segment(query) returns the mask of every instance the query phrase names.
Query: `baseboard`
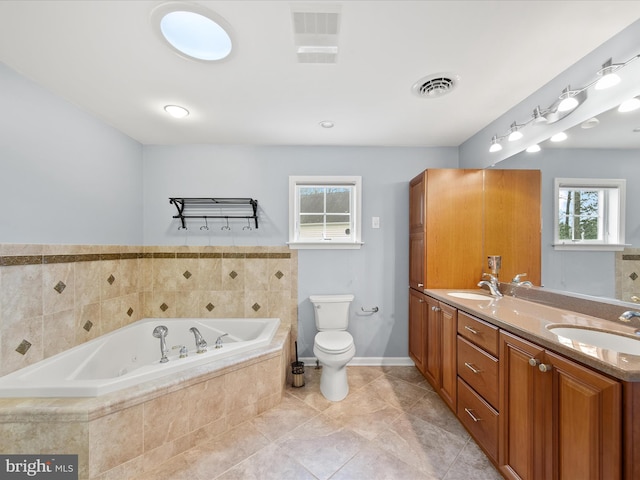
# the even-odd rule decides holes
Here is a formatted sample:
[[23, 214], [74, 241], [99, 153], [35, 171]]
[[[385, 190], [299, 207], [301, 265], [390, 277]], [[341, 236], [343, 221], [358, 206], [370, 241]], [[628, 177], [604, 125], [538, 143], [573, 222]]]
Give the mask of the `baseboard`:
[[[414, 362], [408, 357], [354, 357], [348, 364], [348, 366], [415, 366]], [[303, 362], [308, 366], [311, 367], [316, 365], [316, 357], [302, 357], [298, 359]]]

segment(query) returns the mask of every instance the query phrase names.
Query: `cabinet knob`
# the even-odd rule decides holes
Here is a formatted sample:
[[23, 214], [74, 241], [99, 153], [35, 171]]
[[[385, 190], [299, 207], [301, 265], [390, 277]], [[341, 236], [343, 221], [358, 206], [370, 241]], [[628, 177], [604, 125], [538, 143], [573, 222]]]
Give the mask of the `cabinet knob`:
[[417, 300], [420, 302], [418, 303], [424, 303], [424, 300], [422, 299]]
[[437, 312], [441, 310], [440, 308], [436, 306], [433, 306], [431, 307], [432, 311]]
[[417, 285], [418, 287], [422, 287], [425, 285], [422, 283], [418, 283]]
[[533, 367], [538, 367], [536, 366], [540, 365], [540, 361], [538, 359], [534, 358], [530, 358], [528, 364]]
[[540, 371], [544, 373], [549, 372], [552, 370], [552, 366], [553, 365], [540, 363], [540, 364], [538, 367]]

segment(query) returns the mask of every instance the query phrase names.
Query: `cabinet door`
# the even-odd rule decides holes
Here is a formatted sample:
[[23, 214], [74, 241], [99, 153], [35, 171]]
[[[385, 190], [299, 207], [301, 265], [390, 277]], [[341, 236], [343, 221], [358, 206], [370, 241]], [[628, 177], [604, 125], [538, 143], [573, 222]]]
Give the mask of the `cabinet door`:
[[423, 172], [410, 181], [410, 201], [409, 208], [410, 232], [423, 232], [425, 227], [426, 203], [425, 205], [426, 180], [427, 172]]
[[551, 412], [552, 440], [545, 442], [547, 467], [552, 472], [546, 478], [597, 480], [613, 480], [621, 478], [621, 387], [620, 383], [562, 357], [546, 351], [544, 364], [552, 366], [551, 370], [540, 375], [552, 375]]
[[441, 349], [440, 306], [438, 301], [430, 297], [426, 296], [427, 307], [426, 316], [426, 342], [425, 365], [424, 375], [435, 389], [439, 390], [441, 383]]
[[410, 253], [409, 260], [409, 287], [419, 290], [424, 290], [426, 282], [425, 277], [425, 236], [423, 232], [412, 232], [410, 235], [410, 242], [409, 249]]
[[409, 353], [410, 357], [415, 363], [417, 368], [424, 373], [425, 337], [425, 324], [426, 308], [425, 295], [422, 294], [412, 289], [409, 289]]
[[543, 447], [544, 438], [542, 424], [544, 417], [544, 403], [543, 386], [540, 382], [552, 377], [540, 375], [538, 368], [531, 365], [530, 359], [543, 359], [544, 349], [504, 332], [500, 332], [500, 397], [499, 420], [501, 441], [499, 443], [499, 468], [504, 476], [511, 479], [540, 480], [544, 478]]
[[441, 326], [441, 394], [446, 403], [448, 403], [452, 410], [456, 411], [457, 375], [457, 309], [440, 302]]

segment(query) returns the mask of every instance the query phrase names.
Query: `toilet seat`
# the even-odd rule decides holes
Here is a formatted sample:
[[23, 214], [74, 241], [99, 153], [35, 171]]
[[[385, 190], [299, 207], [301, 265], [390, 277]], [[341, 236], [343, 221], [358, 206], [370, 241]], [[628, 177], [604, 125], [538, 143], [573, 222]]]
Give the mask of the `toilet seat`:
[[353, 347], [353, 337], [347, 331], [324, 331], [316, 334], [314, 343], [316, 348], [324, 353], [336, 355], [344, 353]]

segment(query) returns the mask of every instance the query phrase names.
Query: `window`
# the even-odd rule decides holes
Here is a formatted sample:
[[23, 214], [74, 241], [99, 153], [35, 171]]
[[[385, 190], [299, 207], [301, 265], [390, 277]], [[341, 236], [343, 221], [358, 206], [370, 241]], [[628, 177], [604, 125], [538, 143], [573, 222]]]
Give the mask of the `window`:
[[361, 242], [360, 214], [361, 202], [361, 176], [290, 176], [289, 181], [290, 222], [289, 229], [289, 243], [292, 248], [360, 248]]
[[608, 250], [622, 250], [624, 246], [625, 222], [625, 187], [626, 181], [622, 179], [585, 179], [555, 178], [555, 224], [554, 245], [555, 249]]

